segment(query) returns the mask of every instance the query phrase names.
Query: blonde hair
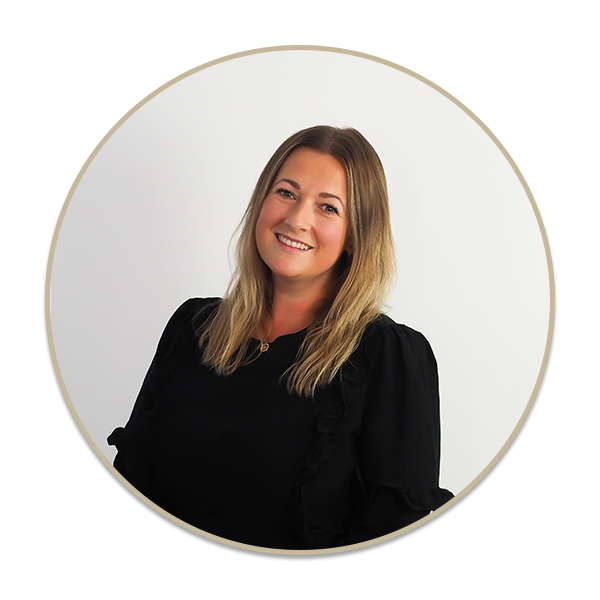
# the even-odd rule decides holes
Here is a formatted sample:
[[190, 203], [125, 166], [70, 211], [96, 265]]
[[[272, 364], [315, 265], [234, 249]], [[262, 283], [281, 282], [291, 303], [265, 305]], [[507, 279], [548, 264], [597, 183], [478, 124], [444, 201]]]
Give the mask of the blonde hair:
[[291, 153], [301, 146], [336, 158], [345, 169], [347, 178], [348, 238], [351, 255], [344, 252], [338, 262], [338, 276], [333, 294], [321, 308], [309, 328], [294, 363], [286, 373], [288, 392], [313, 397], [316, 388], [331, 383], [342, 366], [356, 348], [367, 325], [379, 315], [395, 277], [395, 256], [390, 221], [386, 179], [380, 159], [368, 141], [356, 129], [316, 126], [298, 132], [282, 143], [268, 162], [260, 176], [239, 228], [240, 234], [236, 250], [237, 266], [223, 301], [198, 332], [203, 353], [203, 363], [222, 375], [230, 375], [248, 360], [248, 349], [254, 334], [265, 320], [269, 319], [273, 295], [271, 272], [260, 256], [255, 242], [255, 227], [264, 201], [280, 168]]

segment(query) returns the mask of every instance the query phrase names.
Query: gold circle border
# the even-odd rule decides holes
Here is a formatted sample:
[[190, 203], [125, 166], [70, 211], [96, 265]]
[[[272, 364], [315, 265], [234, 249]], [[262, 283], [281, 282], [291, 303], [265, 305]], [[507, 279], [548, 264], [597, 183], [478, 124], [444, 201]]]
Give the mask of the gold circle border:
[[[483, 479], [506, 451], [516, 437], [529, 413], [541, 386], [550, 355], [555, 315], [555, 285], [551, 251], [543, 220], [530, 188], [513, 158], [485, 123], [473, 112], [448, 92], [402, 66], [391, 67], [387, 61], [364, 52], [329, 46], [308, 45], [304, 46], [285, 46], [268, 46], [245, 51], [232, 51], [221, 58], [216, 58], [207, 65], [199, 65], [191, 72], [178, 77], [149, 94], [120, 118], [93, 150], [79, 171], [70, 188], [57, 220], [52, 238], [46, 271], [45, 301], [46, 329], [52, 362], [60, 388], [76, 423], [89, 444], [102, 461], [127, 488], [152, 508], [175, 523], [211, 540], [239, 548], [270, 554], [292, 554], [296, 555], [319, 554], [330, 554], [367, 547], [399, 536], [420, 526], [441, 514], [457, 502]], [[422, 82], [450, 100], [479, 125], [505, 156], [517, 175], [529, 199], [539, 226], [546, 253], [550, 291], [550, 314], [547, 340], [541, 368], [531, 397], [517, 425], [504, 445], [483, 471], [465, 488], [451, 500], [425, 517], [399, 530], [375, 539], [347, 546], [317, 550], [283, 550], [243, 544], [222, 538], [197, 528], [174, 516], [155, 504], [130, 484], [113, 466], [96, 445], [85, 428], [71, 401], [60, 372], [53, 341], [50, 313], [50, 284], [53, 258], [61, 225], [72, 197], [83, 175], [102, 147], [114, 132], [142, 106], [169, 87], [190, 76], [218, 64], [246, 56], [268, 52], [279, 52], [288, 50], [309, 50], [341, 53], [373, 61], [402, 72]]]

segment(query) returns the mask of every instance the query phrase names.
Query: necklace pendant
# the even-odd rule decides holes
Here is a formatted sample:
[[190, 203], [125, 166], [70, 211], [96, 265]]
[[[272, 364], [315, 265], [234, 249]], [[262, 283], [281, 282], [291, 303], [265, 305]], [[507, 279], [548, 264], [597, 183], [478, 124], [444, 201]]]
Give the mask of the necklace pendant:
[[269, 345], [268, 341], [262, 341], [259, 348], [260, 352], [262, 353], [266, 352], [269, 348]]

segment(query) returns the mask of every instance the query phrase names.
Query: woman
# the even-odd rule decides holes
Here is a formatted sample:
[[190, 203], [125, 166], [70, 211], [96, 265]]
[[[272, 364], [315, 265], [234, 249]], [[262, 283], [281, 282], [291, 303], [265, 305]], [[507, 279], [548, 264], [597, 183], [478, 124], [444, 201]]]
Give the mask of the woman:
[[422, 335], [380, 313], [395, 271], [385, 176], [379, 158], [367, 140], [356, 130], [317, 126], [296, 133], [279, 147], [261, 174], [243, 220], [237, 250], [238, 267], [225, 299], [192, 299], [183, 304], [168, 322], [128, 424], [108, 437], [118, 449], [114, 467], [144, 495], [171, 514], [204, 531], [236, 542], [277, 549], [320, 549], [350, 545], [389, 534], [421, 518], [450, 499], [453, 494], [438, 487], [440, 444], [437, 368], [431, 348]]

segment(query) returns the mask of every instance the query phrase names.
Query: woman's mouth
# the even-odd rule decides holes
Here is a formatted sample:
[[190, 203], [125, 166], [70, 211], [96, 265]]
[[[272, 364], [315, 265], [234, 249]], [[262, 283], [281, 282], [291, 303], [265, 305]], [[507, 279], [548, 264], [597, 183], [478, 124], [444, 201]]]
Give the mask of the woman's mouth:
[[279, 233], [275, 233], [276, 236], [279, 242], [289, 247], [305, 251], [311, 249], [312, 247], [299, 241], [293, 240]]

